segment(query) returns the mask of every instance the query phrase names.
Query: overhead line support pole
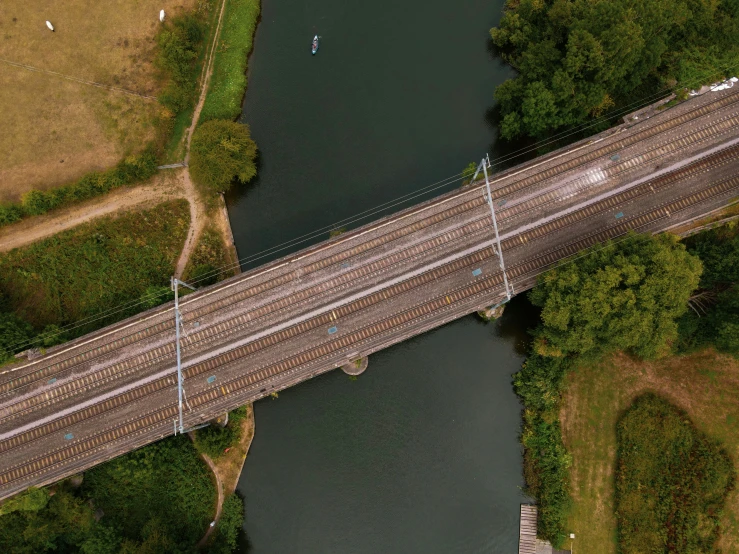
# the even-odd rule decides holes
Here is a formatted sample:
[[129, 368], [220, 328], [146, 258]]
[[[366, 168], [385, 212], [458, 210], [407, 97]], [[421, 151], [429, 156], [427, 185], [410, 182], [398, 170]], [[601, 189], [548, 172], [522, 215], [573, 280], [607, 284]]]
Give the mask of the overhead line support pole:
[[[491, 192], [488, 174], [487, 170], [490, 164], [489, 157], [487, 156], [480, 162], [484, 175], [487, 195], [487, 200], [491, 213], [495, 235], [495, 239], [497, 247], [497, 253], [499, 260], [499, 264], [502, 271], [506, 295], [506, 301], [511, 300], [511, 294], [504, 263], [496, 216]], [[478, 174], [480, 168], [478, 166]]]
[[[174, 308], [175, 314], [176, 342], [176, 357], [177, 369], [178, 391], [179, 430], [180, 435], [184, 433], [183, 416], [183, 383], [181, 363], [180, 329], [181, 323], [181, 315], [179, 309], [178, 286], [182, 285], [195, 291], [195, 288], [186, 283], [181, 281], [173, 276], [171, 279], [171, 288], [174, 292], [175, 299], [175, 304]], [[176, 426], [175, 435], [178, 430]]]

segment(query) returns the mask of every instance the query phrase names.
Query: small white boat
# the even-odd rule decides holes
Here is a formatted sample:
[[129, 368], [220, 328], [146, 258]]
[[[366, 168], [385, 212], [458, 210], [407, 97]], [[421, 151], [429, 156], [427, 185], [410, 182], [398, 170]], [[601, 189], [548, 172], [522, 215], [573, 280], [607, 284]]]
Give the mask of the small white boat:
[[318, 35], [315, 35], [312, 44], [312, 54], [315, 55], [319, 47], [319, 39]]
[[54, 28], [50, 21], [47, 20], [45, 23], [46, 23], [47, 28], [53, 32], [54, 32], [55, 29]]

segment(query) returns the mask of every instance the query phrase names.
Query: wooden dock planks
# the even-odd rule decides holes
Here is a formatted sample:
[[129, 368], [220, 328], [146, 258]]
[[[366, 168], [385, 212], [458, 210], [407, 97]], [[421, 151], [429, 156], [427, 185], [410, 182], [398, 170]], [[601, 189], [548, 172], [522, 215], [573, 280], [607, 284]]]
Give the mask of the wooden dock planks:
[[519, 554], [536, 554], [537, 513], [537, 506], [528, 504], [521, 504], [520, 509]]

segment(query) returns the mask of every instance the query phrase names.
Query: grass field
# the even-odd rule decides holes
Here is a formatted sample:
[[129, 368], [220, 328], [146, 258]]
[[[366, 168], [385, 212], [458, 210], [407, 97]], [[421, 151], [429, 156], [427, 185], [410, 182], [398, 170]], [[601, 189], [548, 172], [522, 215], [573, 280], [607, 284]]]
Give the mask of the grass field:
[[[647, 391], [657, 392], [685, 411], [699, 429], [722, 443], [737, 466], [739, 458], [739, 361], [708, 350], [683, 357], [673, 357], [653, 362], [636, 361], [624, 355], [618, 355], [593, 366], [582, 364], [568, 376], [562, 414], [564, 441], [573, 459], [571, 477], [574, 505], [569, 524], [571, 532], [576, 534], [574, 550], [591, 554], [616, 554], [616, 520], [614, 514], [614, 468], [616, 453], [616, 421], [630, 405], [635, 397]], [[735, 490], [730, 494], [722, 523], [722, 537], [719, 545], [724, 553], [739, 552], [739, 492]]]
[[[154, 136], [156, 122], [162, 111], [157, 101], [111, 91], [67, 80], [59, 76], [12, 66], [0, 60], [0, 119], [3, 123], [3, 131], [0, 135], [0, 201], [16, 200], [22, 193], [33, 188], [45, 189], [75, 179], [88, 172], [112, 166], [126, 154], [134, 152]], [[155, 97], [161, 85], [153, 60], [159, 10], [164, 9], [170, 16], [195, 6], [198, 0], [113, 0], [102, 2], [71, 0], [66, 2], [9, 0], [0, 4], [0, 59], [136, 92]], [[48, 18], [56, 28], [54, 34], [44, 26]]]
[[[0, 293], [8, 299], [9, 309], [39, 329], [49, 324], [64, 325], [79, 321], [129, 301], [139, 299], [149, 286], [167, 286], [186, 237], [189, 224], [189, 206], [187, 200], [175, 200], [160, 204], [148, 210], [127, 212], [117, 217], [104, 217], [0, 256]], [[79, 327], [68, 338], [82, 334], [142, 310], [138, 307]]]

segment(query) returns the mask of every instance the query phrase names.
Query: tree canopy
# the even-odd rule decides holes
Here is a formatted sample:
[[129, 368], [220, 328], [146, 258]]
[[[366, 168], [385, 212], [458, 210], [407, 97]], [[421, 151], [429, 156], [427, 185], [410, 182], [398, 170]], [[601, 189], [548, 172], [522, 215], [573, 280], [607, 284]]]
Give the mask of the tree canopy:
[[491, 37], [502, 58], [518, 71], [518, 76], [501, 84], [494, 93], [501, 107], [501, 134], [506, 140], [523, 135], [542, 137], [559, 127], [575, 125], [602, 114], [612, 106], [625, 106], [639, 98], [654, 94], [657, 90], [678, 85], [693, 88], [722, 76], [736, 67], [739, 60], [739, 27], [737, 23], [739, 0], [642, 0], [635, 2], [628, 0], [508, 0], [506, 11], [498, 27], [491, 29]]
[[229, 189], [233, 180], [237, 179], [244, 184], [256, 176], [256, 165], [257, 145], [251, 138], [248, 125], [226, 120], [211, 120], [200, 125], [193, 135], [191, 150], [190, 171], [195, 183], [205, 191], [211, 194], [225, 192]]
[[543, 275], [538, 285], [530, 294], [531, 301], [542, 309], [542, 324], [536, 332], [535, 349], [541, 355], [557, 357], [618, 350], [629, 351], [642, 357], [653, 357], [666, 353], [671, 342], [677, 338], [676, 319], [686, 311], [688, 298], [698, 285], [702, 269], [701, 261], [688, 253], [683, 245], [672, 235], [631, 235], [622, 241], [595, 248], [577, 259]]

